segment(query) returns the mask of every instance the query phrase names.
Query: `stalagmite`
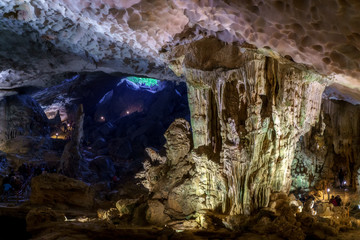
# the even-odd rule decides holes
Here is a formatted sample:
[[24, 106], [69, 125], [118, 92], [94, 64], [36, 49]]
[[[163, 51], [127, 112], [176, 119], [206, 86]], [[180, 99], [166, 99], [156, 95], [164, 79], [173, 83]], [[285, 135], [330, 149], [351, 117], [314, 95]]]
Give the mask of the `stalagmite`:
[[76, 177], [78, 174], [79, 168], [79, 164], [82, 157], [80, 151], [80, 145], [83, 137], [83, 133], [84, 111], [83, 106], [82, 104], [78, 107], [75, 126], [72, 135], [71, 141], [69, 141], [66, 145], [63, 153], [61, 157], [61, 171], [66, 175], [72, 177]]

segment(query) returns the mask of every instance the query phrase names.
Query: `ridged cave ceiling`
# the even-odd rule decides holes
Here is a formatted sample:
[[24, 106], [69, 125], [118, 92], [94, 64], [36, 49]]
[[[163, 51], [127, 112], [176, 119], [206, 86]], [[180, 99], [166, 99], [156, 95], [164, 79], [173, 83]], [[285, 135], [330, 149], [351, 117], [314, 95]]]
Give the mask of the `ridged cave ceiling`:
[[155, 0], [151, 1], [141, 0], [81, 0], [77, 1], [67, 0], [1, 0], [0, 6], [0, 87], [3, 93], [11, 94], [12, 89], [25, 86], [48, 86], [53, 84], [69, 72], [103, 71], [109, 73], [123, 73], [143, 75], [170, 80], [183, 80], [170, 70], [166, 52], [171, 52], [173, 46], [190, 43], [211, 35], [227, 43], [237, 42], [242, 43], [246, 42], [260, 48], [268, 48], [298, 63], [307, 64], [336, 83], [340, 92], [346, 93], [349, 89], [355, 99], [360, 85], [359, 77], [360, 51], [360, 2], [356, 0], [295, 0], [291, 1], [237, 0], [218, 1], [214, 0]]

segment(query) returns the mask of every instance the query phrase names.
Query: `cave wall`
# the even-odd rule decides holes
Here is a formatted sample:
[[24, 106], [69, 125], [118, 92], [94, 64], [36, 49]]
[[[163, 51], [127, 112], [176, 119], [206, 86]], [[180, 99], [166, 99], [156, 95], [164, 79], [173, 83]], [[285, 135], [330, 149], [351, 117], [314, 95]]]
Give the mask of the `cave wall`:
[[[248, 214], [258, 208], [268, 206], [271, 192], [284, 191], [289, 191], [291, 183], [291, 164], [294, 157], [296, 143], [301, 135], [305, 134], [318, 119], [321, 102], [321, 95], [324, 89], [320, 77], [303, 68], [296, 67], [292, 62], [267, 56], [255, 50], [236, 46], [223, 45], [210, 39], [206, 49], [215, 49], [211, 52], [193, 45], [188, 47], [186, 53], [180, 49], [173, 56], [174, 70], [186, 76], [188, 87], [188, 94], [193, 134], [194, 149], [192, 153], [192, 158], [195, 163], [195, 171], [204, 176], [200, 183], [195, 181], [197, 192], [203, 193], [202, 208], [212, 209], [219, 208], [219, 203], [222, 203], [221, 210], [232, 214]], [[225, 62], [217, 62], [211, 61], [211, 54], [231, 57]], [[206, 198], [213, 198], [209, 202]]]
[[0, 143], [16, 138], [18, 136], [43, 136], [49, 133], [48, 123], [48, 119], [39, 105], [36, 101], [29, 96], [25, 95], [15, 95], [7, 97], [0, 101]]
[[360, 134], [359, 130], [360, 126], [360, 110], [359, 106], [342, 101], [323, 99], [320, 121], [298, 142], [295, 157], [292, 167], [293, 171], [292, 175], [293, 181], [292, 188], [297, 189], [301, 188], [306, 189], [313, 187], [320, 189], [324, 189], [328, 187], [339, 187], [340, 183], [338, 178], [338, 174], [341, 168], [345, 173], [345, 179], [347, 187], [358, 188], [359, 183], [358, 178], [358, 170], [360, 166], [359, 155], [360, 157]]

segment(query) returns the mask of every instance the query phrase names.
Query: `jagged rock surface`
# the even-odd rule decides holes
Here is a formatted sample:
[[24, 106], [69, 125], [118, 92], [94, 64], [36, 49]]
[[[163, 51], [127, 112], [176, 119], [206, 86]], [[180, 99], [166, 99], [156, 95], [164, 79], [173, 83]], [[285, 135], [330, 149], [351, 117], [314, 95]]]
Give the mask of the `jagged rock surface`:
[[[231, 65], [227, 65], [222, 62], [209, 66], [207, 61], [213, 52], [206, 51], [203, 43], [198, 45], [193, 43], [185, 49], [181, 45], [172, 53], [171, 59], [178, 74], [184, 74], [187, 80], [193, 134], [194, 148], [190, 155], [192, 160], [195, 164], [195, 176], [190, 180], [179, 186], [169, 195], [169, 200], [187, 198], [190, 202], [184, 206], [175, 205], [178, 210], [188, 213], [197, 209], [218, 209], [231, 214], [250, 213], [254, 210], [268, 205], [271, 192], [276, 191], [289, 191], [291, 182], [290, 168], [294, 155], [295, 145], [301, 135], [305, 134], [318, 119], [320, 110], [321, 98], [325, 85], [320, 83], [322, 78], [301, 66], [296, 66], [291, 62], [281, 59], [275, 59], [264, 55], [253, 49], [235, 45], [226, 45], [210, 38], [205, 42], [210, 49], [219, 49], [213, 53], [219, 55], [226, 55], [230, 52], [237, 53]], [[178, 192], [175, 198], [170, 197]]]

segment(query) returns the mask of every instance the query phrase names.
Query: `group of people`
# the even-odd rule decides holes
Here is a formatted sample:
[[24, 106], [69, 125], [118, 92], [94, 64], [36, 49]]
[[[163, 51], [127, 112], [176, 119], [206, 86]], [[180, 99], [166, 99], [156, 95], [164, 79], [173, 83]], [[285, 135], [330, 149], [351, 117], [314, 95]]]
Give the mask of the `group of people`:
[[342, 200], [340, 196], [338, 194], [335, 198], [334, 195], [332, 195], [331, 200], [330, 198], [329, 203], [333, 204], [335, 206], [341, 206], [342, 204]]
[[56, 168], [51, 169], [44, 164], [38, 165], [35, 166], [31, 164], [23, 163], [18, 169], [17, 171], [11, 170], [10, 174], [4, 177], [2, 183], [2, 193], [0, 199], [2, 201], [7, 201], [9, 196], [14, 193], [19, 194], [23, 187], [24, 187], [25, 183], [29, 182], [33, 176], [37, 176], [43, 173], [48, 172], [57, 172]]

